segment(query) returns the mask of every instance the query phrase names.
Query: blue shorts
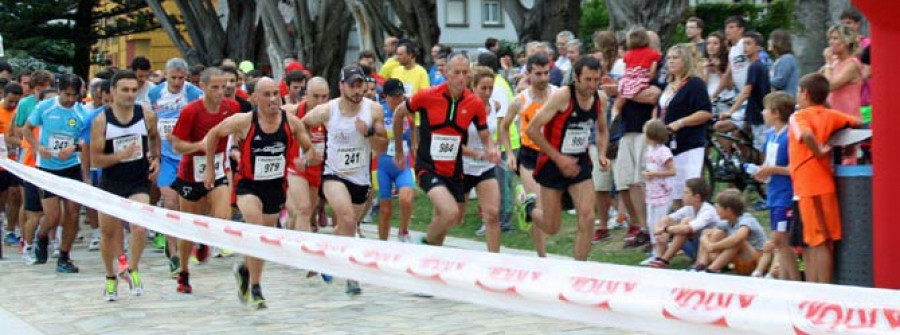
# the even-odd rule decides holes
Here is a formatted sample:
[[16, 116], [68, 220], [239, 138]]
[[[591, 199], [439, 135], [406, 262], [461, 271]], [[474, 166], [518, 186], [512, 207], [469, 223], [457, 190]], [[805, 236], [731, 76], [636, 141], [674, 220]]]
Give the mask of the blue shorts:
[[160, 170], [157, 179], [157, 186], [160, 188], [166, 187], [170, 187], [175, 180], [177, 175], [178, 168], [180, 161], [170, 158], [171, 157], [162, 156], [160, 163]]
[[379, 187], [378, 186], [379, 199], [383, 200], [392, 198], [392, 187], [396, 187], [398, 190], [405, 187], [414, 188], [413, 174], [412, 170], [409, 166], [409, 159], [407, 158], [406, 168], [402, 170], [398, 169], [394, 163], [393, 156], [382, 154], [379, 158], [378, 166], [376, 174]]
[[102, 169], [96, 168], [92, 168], [89, 173], [89, 177], [91, 182], [91, 185], [95, 187], [99, 187], [102, 173]]
[[771, 230], [781, 232], [790, 232], [791, 220], [789, 213], [792, 209], [788, 207], [771, 207], [769, 210], [770, 214], [770, 218]]

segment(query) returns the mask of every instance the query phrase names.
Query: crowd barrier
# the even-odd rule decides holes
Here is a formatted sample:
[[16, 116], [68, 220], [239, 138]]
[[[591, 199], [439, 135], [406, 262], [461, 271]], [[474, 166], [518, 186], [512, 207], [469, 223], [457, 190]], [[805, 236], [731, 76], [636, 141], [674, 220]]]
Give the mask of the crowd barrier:
[[763, 333], [768, 334], [825, 334], [842, 333], [865, 334], [900, 332], [900, 292], [890, 290], [757, 279], [744, 277], [652, 269], [600, 263], [530, 257], [300, 232], [264, 227], [173, 211], [124, 199], [77, 181], [66, 179], [1, 158], [0, 166], [41, 188], [148, 229], [302, 269], [314, 270], [371, 284], [477, 304], [493, 308], [522, 312], [624, 330], [683, 334], [690, 331], [719, 334]]

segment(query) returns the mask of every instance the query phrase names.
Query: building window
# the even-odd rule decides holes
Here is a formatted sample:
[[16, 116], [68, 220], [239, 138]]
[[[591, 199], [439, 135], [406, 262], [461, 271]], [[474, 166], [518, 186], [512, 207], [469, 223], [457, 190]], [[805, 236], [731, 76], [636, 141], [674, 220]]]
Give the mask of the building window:
[[482, 13], [483, 18], [482, 21], [482, 26], [489, 27], [503, 27], [503, 17], [502, 12], [501, 5], [499, 0], [483, 0]]
[[463, 27], [468, 26], [468, 21], [467, 0], [446, 0], [446, 18], [447, 26], [454, 27]]

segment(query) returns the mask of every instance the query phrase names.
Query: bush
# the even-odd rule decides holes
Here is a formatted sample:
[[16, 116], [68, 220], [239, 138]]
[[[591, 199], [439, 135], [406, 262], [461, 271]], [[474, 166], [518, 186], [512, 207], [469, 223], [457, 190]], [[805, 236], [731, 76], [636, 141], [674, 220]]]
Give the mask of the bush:
[[589, 0], [582, 3], [581, 13], [578, 36], [586, 45], [592, 45], [592, 39], [594, 32], [608, 29], [609, 25], [609, 15], [606, 6], [605, 0]]
[[[781, 28], [797, 32], [803, 29], [793, 20], [794, 0], [777, 0], [767, 5], [757, 5], [750, 3], [704, 3], [691, 8], [690, 13], [685, 17], [696, 16], [704, 21], [704, 35], [719, 30], [724, 31], [726, 18], [735, 15], [742, 16], [747, 22], [747, 31], [758, 31], [766, 37], [774, 30]], [[687, 41], [684, 23], [678, 25], [669, 45]]]

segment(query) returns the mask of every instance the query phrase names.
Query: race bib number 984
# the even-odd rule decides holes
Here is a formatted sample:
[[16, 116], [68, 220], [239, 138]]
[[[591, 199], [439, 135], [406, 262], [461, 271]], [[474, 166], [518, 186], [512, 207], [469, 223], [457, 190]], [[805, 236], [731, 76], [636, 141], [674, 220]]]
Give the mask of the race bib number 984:
[[459, 148], [461, 141], [461, 136], [441, 135], [433, 134], [431, 137], [431, 142], [430, 153], [434, 161], [448, 161], [455, 160], [458, 156]]

